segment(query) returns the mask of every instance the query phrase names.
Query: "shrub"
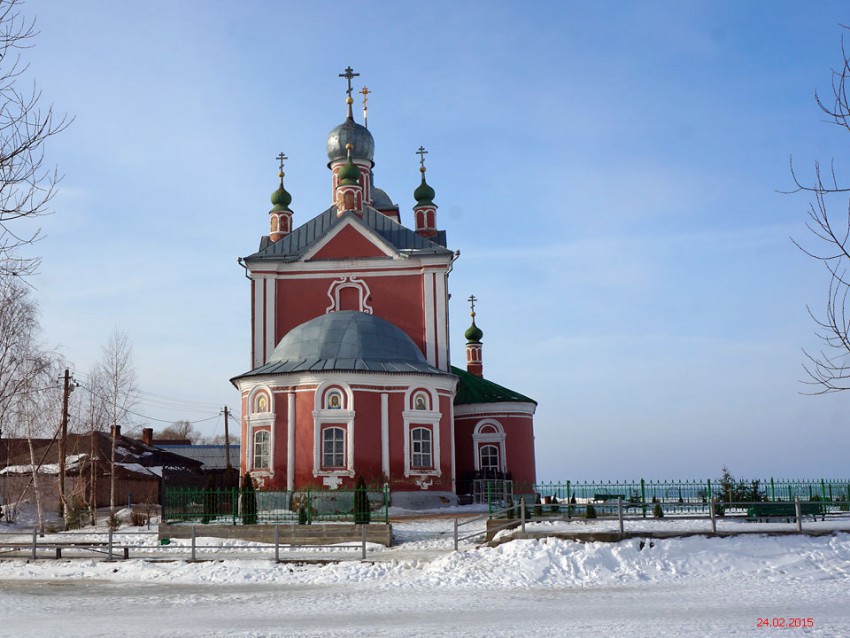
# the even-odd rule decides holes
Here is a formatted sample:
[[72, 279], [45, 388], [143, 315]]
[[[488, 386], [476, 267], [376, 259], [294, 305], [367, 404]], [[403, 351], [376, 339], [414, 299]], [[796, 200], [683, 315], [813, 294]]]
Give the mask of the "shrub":
[[370, 523], [371, 510], [369, 505], [367, 489], [363, 475], [358, 477], [355, 488], [354, 503], [354, 516], [356, 524], [366, 524]]
[[214, 519], [217, 511], [217, 492], [215, 488], [215, 480], [213, 474], [208, 474], [204, 490], [203, 503], [203, 510], [202, 523], [205, 524], [209, 523], [211, 519]]
[[240, 498], [240, 502], [243, 524], [257, 524], [257, 506], [256, 495], [253, 481], [249, 473], [246, 473], [243, 478]]
[[653, 510], [653, 516], [657, 518], [661, 518], [665, 515], [664, 514], [661, 503], [656, 500]]
[[139, 527], [143, 526], [148, 522], [148, 517], [145, 513], [139, 512], [131, 512], [131, 525]]
[[542, 502], [541, 497], [539, 493], [535, 494], [534, 516], [541, 517], [543, 513], [543, 509], [541, 504]]
[[597, 514], [595, 508], [592, 504], [588, 503], [586, 507], [585, 516], [588, 519], [593, 519], [597, 518]]
[[114, 531], [118, 529], [120, 524], [117, 514], [113, 512], [108, 517], [106, 522], [108, 529]]
[[302, 505], [298, 510], [298, 525], [306, 525], [308, 522], [308, 512], [306, 506]]

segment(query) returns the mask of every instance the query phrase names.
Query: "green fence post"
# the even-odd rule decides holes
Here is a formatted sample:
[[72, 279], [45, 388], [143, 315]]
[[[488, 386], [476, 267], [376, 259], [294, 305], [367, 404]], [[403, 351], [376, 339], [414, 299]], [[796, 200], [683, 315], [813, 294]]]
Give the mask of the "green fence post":
[[309, 526], [312, 522], [312, 509], [311, 492], [311, 488], [309, 484], [307, 487], [307, 523]]
[[389, 505], [389, 488], [388, 483], [384, 483], [384, 496], [385, 524], [389, 525], [389, 515], [388, 511]]
[[488, 514], [492, 516], [493, 507], [492, 509], [491, 490], [491, 482], [487, 479], [486, 485], [486, 489], [488, 508]]
[[772, 476], [770, 479], [771, 501], [775, 501], [775, 490], [774, 479]]
[[645, 482], [642, 477], [640, 481], [641, 490], [642, 512], [644, 519], [646, 516], [646, 505], [645, 486]]
[[230, 494], [231, 506], [231, 511], [232, 525], [236, 525], [237, 516], [238, 512], [238, 499], [235, 493], [236, 489], [232, 487], [229, 490]]
[[826, 496], [825, 483], [824, 479], [821, 479], [821, 501], [824, 502], [826, 501]]
[[709, 503], [712, 499], [712, 496], [711, 483], [710, 479], [707, 479], [707, 496]]

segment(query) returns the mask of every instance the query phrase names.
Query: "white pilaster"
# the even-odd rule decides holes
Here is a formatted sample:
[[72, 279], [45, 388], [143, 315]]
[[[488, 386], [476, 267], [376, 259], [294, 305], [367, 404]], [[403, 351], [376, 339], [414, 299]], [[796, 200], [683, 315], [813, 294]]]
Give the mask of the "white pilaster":
[[382, 471], [388, 481], [390, 477], [390, 457], [389, 434], [389, 414], [388, 399], [389, 395], [386, 393], [381, 393], [381, 433]]
[[293, 491], [295, 486], [295, 400], [296, 396], [294, 390], [288, 393], [287, 420], [287, 491]]
[[263, 359], [264, 355], [263, 351], [264, 335], [264, 299], [265, 287], [263, 279], [255, 279], [252, 281], [253, 295], [253, 319], [254, 323], [253, 328], [253, 355], [252, 368], [258, 367], [264, 363]]
[[425, 332], [425, 355], [428, 362], [432, 366], [437, 367], [437, 361], [435, 337], [435, 318], [434, 295], [434, 272], [426, 271], [423, 276], [424, 310]]
[[438, 363], [435, 366], [442, 370], [448, 371], [449, 367], [447, 323], [446, 317], [447, 309], [447, 288], [446, 275], [444, 272], [434, 273], [435, 283], [435, 299], [436, 303], [435, 314], [435, 319], [437, 330], [437, 342], [436, 346], [437, 358]]
[[273, 351], [276, 345], [275, 339], [276, 327], [276, 281], [273, 277], [265, 280], [265, 337], [264, 341], [265, 345], [265, 350], [262, 364], [267, 362]]

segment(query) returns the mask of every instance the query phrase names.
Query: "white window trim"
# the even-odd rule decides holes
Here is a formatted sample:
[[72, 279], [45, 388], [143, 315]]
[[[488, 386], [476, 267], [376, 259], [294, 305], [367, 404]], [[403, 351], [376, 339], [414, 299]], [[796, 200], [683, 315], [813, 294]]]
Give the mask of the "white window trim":
[[[318, 410], [313, 412], [314, 424], [314, 462], [313, 477], [354, 477], [354, 420], [355, 412], [351, 410], [335, 410]], [[322, 462], [321, 431], [325, 425], [342, 427], [346, 432], [345, 468], [323, 469]]]
[[[253, 433], [252, 446], [253, 455], [251, 464], [255, 471], [267, 472], [270, 471], [272, 466], [271, 461], [271, 431], [265, 428], [256, 428]], [[267, 467], [258, 467], [256, 464], [257, 459], [256, 454], [257, 444], [256, 439], [261, 434], [266, 434], [268, 438], [266, 443], [267, 447]]]
[[[440, 426], [441, 412], [427, 411], [406, 410], [402, 413], [404, 420], [404, 477], [419, 476], [431, 476], [438, 477], [442, 475], [441, 466], [440, 443]], [[432, 457], [433, 467], [429, 469], [417, 468], [412, 467], [411, 430], [420, 426], [430, 427], [432, 431]]]
[[[405, 411], [414, 411], [419, 414], [424, 414], [430, 412], [437, 412], [439, 404], [439, 395], [436, 389], [427, 387], [423, 385], [417, 385], [406, 388], [404, 399]], [[421, 392], [426, 393], [430, 398], [430, 410], [424, 411], [415, 411], [414, 400], [415, 395]]]
[[[346, 466], [347, 438], [347, 428], [334, 424], [333, 424], [320, 428], [320, 454], [322, 467], [327, 467], [338, 468]], [[323, 463], [325, 455], [323, 434], [331, 430], [341, 430], [343, 433], [343, 437], [342, 441], [343, 445], [343, 455], [342, 464], [338, 466], [336, 465], [332, 465], [328, 466]], [[332, 451], [333, 456], [337, 454]]]
[[[500, 471], [504, 473], [507, 467], [505, 442], [506, 436], [504, 429], [501, 423], [493, 419], [485, 419], [477, 423], [473, 431], [473, 438], [474, 468], [477, 472], [481, 469], [480, 464], [480, 448], [484, 444], [497, 444], [500, 457]], [[482, 433], [483, 428], [488, 427], [494, 427], [497, 431], [495, 432], [488, 432]]]
[[[266, 476], [274, 476], [274, 449], [275, 437], [274, 428], [268, 423], [263, 423], [259, 424], [249, 423], [249, 429], [250, 433], [247, 454], [248, 452], [247, 463], [250, 468], [250, 472]], [[258, 468], [254, 467], [255, 455], [254, 457], [255, 441], [255, 436], [260, 430], [269, 432], [269, 468]]]
[[431, 462], [427, 465], [421, 466], [417, 466], [411, 463], [411, 467], [413, 471], [423, 468], [430, 469], [434, 467], [434, 429], [432, 426], [414, 425], [410, 428], [411, 438], [411, 461], [415, 455], [425, 456], [426, 452], [421, 451], [417, 453], [415, 447], [416, 443], [411, 436], [417, 431], [428, 432], [428, 438], [427, 442], [429, 448], [427, 452], [427, 456]]

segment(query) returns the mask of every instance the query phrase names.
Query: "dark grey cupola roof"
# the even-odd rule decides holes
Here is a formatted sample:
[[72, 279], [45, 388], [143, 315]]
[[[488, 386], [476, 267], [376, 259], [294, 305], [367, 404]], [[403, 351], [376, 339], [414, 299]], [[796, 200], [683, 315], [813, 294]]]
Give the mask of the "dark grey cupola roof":
[[418, 373], [447, 375], [447, 373], [429, 365], [419, 349], [407, 334], [391, 323], [377, 316], [357, 311], [338, 311], [319, 316], [294, 328], [282, 338], [267, 363], [231, 380], [252, 376], [287, 373], [342, 371], [396, 373]]

